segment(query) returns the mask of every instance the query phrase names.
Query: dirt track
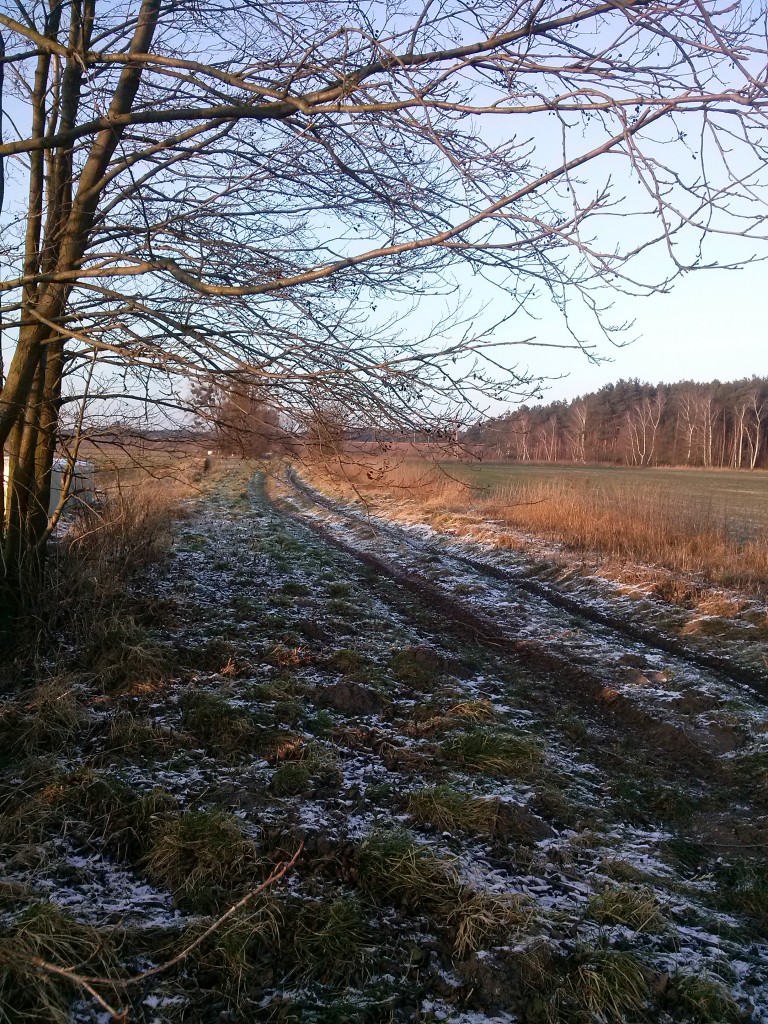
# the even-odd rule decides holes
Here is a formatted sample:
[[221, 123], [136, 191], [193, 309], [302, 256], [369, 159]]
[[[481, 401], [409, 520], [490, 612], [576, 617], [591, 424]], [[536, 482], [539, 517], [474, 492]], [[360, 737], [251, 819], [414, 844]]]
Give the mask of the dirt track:
[[[268, 501], [263, 482], [235, 469], [180, 528], [172, 556], [135, 587], [137, 607], [154, 623], [145, 642], [172, 667], [105, 691], [90, 678], [74, 682], [82, 718], [67, 742], [2, 770], [0, 796], [12, 833], [0, 833], [16, 914], [30, 892], [114, 942], [122, 972], [157, 963], [303, 841], [297, 868], [231, 941], [209, 946], [181, 972], [156, 978], [133, 1002], [135, 1021], [410, 1022], [591, 1024], [595, 1021], [768, 1021], [764, 851], [768, 838], [756, 743], [768, 715], [747, 690], [694, 666], [669, 670], [668, 656], [610, 640], [606, 626], [578, 624], [567, 610], [541, 606], [450, 558], [417, 534], [401, 544], [276, 491]], [[227, 844], [205, 861], [206, 834], [184, 847], [185, 826], [225, 829]], [[114, 835], [136, 797], [152, 801], [153, 818]], [[593, 974], [612, 980], [600, 994], [602, 1019], [589, 1010]], [[99, 1014], [82, 998], [72, 1019], [93, 1024]], [[119, 801], [104, 817], [104, 787]], [[208, 878], [218, 861], [230, 867]], [[161, 856], [172, 838], [174, 858]]]

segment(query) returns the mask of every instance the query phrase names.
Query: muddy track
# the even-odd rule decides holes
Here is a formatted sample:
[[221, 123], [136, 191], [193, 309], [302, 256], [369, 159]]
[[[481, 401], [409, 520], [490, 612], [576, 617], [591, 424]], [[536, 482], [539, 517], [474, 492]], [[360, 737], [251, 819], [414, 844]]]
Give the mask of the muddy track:
[[[514, 656], [519, 665], [540, 679], [544, 675], [550, 701], [553, 694], [563, 703], [573, 702], [600, 722], [619, 743], [632, 733], [633, 740], [646, 756], [661, 757], [667, 765], [689, 777], [720, 775], [721, 766], [717, 754], [703, 736], [692, 736], [684, 724], [665, 720], [648, 712], [640, 705], [607, 686], [603, 675], [589, 666], [584, 666], [534, 641], [520, 639], [501, 629], [497, 621], [480, 613], [421, 577], [372, 552], [363, 550], [337, 536], [319, 521], [288, 508], [280, 502], [278, 511], [318, 536], [327, 544], [349, 556], [380, 578], [395, 583], [399, 591], [413, 596], [432, 619], [439, 619], [441, 631], [447, 630], [457, 637], [485, 647], [497, 655], [508, 652]], [[400, 603], [390, 595], [381, 595], [389, 604]], [[271, 501], [261, 483], [257, 484], [264, 499]], [[602, 755], [595, 751], [598, 760], [602, 760]]]
[[[468, 567], [480, 575], [500, 581], [525, 593], [532, 594], [556, 608], [561, 609], [587, 624], [595, 624], [609, 629], [619, 636], [638, 642], [656, 651], [673, 656], [693, 666], [715, 673], [725, 680], [740, 685], [746, 685], [763, 698], [768, 698], [768, 680], [765, 673], [748, 666], [734, 666], [729, 660], [712, 653], [694, 650], [684, 643], [651, 627], [645, 627], [587, 605], [538, 581], [524, 578], [504, 568], [458, 552], [452, 551], [442, 556]], [[299, 496], [356, 525], [374, 529], [370, 519], [359, 515], [319, 493], [304, 482], [293, 470], [289, 468], [286, 479], [288, 483]], [[396, 526], [376, 519], [375, 530], [400, 544], [409, 544], [406, 534]], [[481, 617], [465, 608], [460, 609], [462, 617], [473, 616], [480, 621]], [[344, 548], [359, 558], [363, 553], [351, 544]], [[520, 654], [536, 646], [533, 642], [523, 642]], [[541, 655], [545, 664], [552, 655], [542, 651]], [[329, 531], [324, 531], [325, 537], [332, 539]], [[430, 588], [436, 595], [440, 592], [435, 588]], [[381, 559], [381, 569], [386, 563]], [[455, 597], [448, 603], [455, 604]]]

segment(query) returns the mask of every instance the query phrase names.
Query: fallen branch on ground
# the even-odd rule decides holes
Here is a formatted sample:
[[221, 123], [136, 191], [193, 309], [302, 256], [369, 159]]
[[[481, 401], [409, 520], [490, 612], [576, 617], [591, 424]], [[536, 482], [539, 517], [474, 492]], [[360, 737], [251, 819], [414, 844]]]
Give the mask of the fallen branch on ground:
[[95, 999], [100, 1007], [110, 1014], [114, 1024], [127, 1024], [130, 1007], [123, 1009], [115, 1009], [101, 996], [94, 986], [124, 989], [167, 971], [187, 958], [189, 954], [258, 895], [281, 879], [296, 863], [303, 849], [303, 841], [289, 861], [279, 864], [265, 881], [248, 893], [218, 918], [192, 942], [168, 961], [128, 978], [110, 978], [78, 975], [73, 969], [61, 967], [37, 957], [29, 958], [28, 963], [47, 973], [65, 978], [85, 991]]

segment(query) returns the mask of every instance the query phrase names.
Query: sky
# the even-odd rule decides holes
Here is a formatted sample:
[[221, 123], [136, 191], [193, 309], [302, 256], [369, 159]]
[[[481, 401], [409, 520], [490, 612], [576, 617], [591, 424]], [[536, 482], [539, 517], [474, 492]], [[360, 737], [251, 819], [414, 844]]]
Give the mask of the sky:
[[[614, 347], [593, 328], [580, 327], [581, 337], [595, 338], [596, 352], [605, 359], [597, 366], [582, 353], [559, 348], [513, 349], [510, 357], [523, 369], [549, 380], [545, 383], [544, 400], [567, 399], [596, 390], [610, 381], [635, 377], [652, 382], [688, 379], [704, 381], [768, 375], [768, 349], [766, 334], [768, 262], [755, 264], [736, 271], [706, 270], [693, 272], [675, 282], [670, 294], [657, 294], [643, 299], [616, 294], [612, 319], [635, 322], [625, 336], [637, 339], [622, 348]], [[511, 339], [523, 338], [535, 333], [543, 344], [557, 345], [569, 341], [561, 319], [543, 302], [531, 310], [536, 319], [517, 315], [505, 329]], [[540, 123], [535, 119], [526, 119], [520, 132], [529, 132], [537, 162], [553, 167], [560, 161], [563, 142], [557, 120], [549, 122], [541, 116], [542, 128], [527, 127]], [[616, 194], [632, 196], [631, 171], [611, 158], [584, 172], [584, 195], [603, 184], [608, 173], [614, 176]], [[635, 229], [638, 241], [649, 226], [647, 221], [636, 224], [627, 217], [599, 220], [599, 230], [624, 243]], [[498, 292], [471, 284], [468, 299], [488, 306], [491, 319], [504, 314], [504, 299]], [[708, 257], [728, 261], [739, 246], [737, 239], [714, 240]], [[426, 325], [440, 317], [441, 300], [426, 301], [416, 320]], [[504, 141], [511, 127], [503, 120], [484, 125], [483, 131], [497, 141]], [[768, 257], [768, 241], [742, 246], [739, 255], [743, 258], [760, 251], [760, 244]], [[581, 130], [571, 138], [588, 150], [591, 129]], [[691, 161], [691, 144], [680, 150], [679, 160]], [[488, 411], [498, 413], [505, 407], [488, 403]], [[664, 251], [650, 259], [664, 259]]]
[[[757, 263], [739, 270], [718, 270], [693, 272], [673, 285], [672, 292], [641, 299], [622, 298], [619, 305], [622, 314], [636, 322], [633, 333], [637, 340], [621, 349], [602, 341], [598, 346], [599, 352], [610, 360], [595, 367], [582, 353], [565, 351], [550, 353], [531, 351], [529, 366], [535, 372], [568, 374], [563, 379], [549, 382], [544, 400], [570, 399], [622, 378], [638, 378], [653, 383], [690, 379], [699, 381], [732, 380], [753, 376], [768, 376], [768, 263]], [[561, 333], [553, 323], [552, 335], [556, 337]]]

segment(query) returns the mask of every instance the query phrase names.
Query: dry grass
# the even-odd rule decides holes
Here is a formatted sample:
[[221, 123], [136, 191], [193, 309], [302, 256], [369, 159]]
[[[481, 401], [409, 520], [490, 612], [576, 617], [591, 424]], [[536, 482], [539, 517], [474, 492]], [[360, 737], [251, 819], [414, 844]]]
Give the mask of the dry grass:
[[190, 810], [179, 816], [163, 822], [153, 831], [150, 848], [141, 865], [151, 881], [170, 890], [176, 899], [193, 908], [205, 911], [213, 910], [239, 890], [245, 882], [256, 877], [259, 861], [257, 848], [243, 833], [236, 818], [221, 811], [198, 811]]
[[474, 797], [457, 791], [445, 785], [423, 789], [410, 795], [407, 806], [408, 811], [416, 820], [430, 824], [440, 831], [453, 831], [457, 829], [474, 834], [494, 835], [503, 829], [499, 813], [499, 801], [489, 798]]
[[644, 1013], [650, 998], [649, 972], [632, 953], [612, 950], [594, 950], [583, 957], [569, 974], [553, 1003], [560, 1012], [554, 1019], [578, 1021], [582, 1024], [622, 1024]]
[[747, 1016], [720, 981], [701, 975], [679, 973], [672, 978], [672, 985], [677, 996], [679, 1008], [687, 1020], [698, 1022], [698, 1024], [737, 1024], [742, 1021], [746, 1024]]
[[559, 481], [538, 481], [497, 490], [479, 503], [486, 517], [558, 542], [580, 552], [594, 552], [616, 561], [635, 561], [662, 566], [674, 572], [699, 573], [715, 582], [758, 590], [768, 585], [768, 538], [754, 539], [739, 543], [730, 536], [725, 521], [709, 509], [677, 506], [661, 493], [635, 493], [627, 486], [601, 490], [592, 489], [583, 481], [563, 480]]
[[78, 734], [84, 735], [90, 724], [89, 714], [75, 691], [73, 680], [67, 677], [55, 677], [39, 684], [26, 694], [5, 706], [0, 717], [0, 738], [7, 752], [15, 754], [34, 755], [46, 752], [55, 752], [67, 747]]
[[0, 934], [0, 1023], [7, 1024], [18, 1022], [45, 1022], [49, 1024], [67, 1024], [71, 1019], [71, 1003], [76, 990], [51, 974], [42, 972], [33, 965], [33, 958], [107, 977], [115, 973], [116, 960], [113, 947], [108, 936], [89, 926], [77, 923], [60, 909], [44, 902], [32, 906], [17, 916], [11, 925]]
[[542, 749], [531, 737], [519, 736], [485, 727], [479, 727], [443, 741], [442, 752], [445, 757], [465, 770], [502, 776], [510, 776], [526, 779], [537, 777], [540, 773], [544, 758]]
[[94, 475], [96, 499], [67, 510], [61, 524], [62, 539], [52, 545], [43, 587], [35, 595], [35, 602], [13, 628], [14, 651], [20, 663], [31, 664], [41, 651], [47, 653], [66, 636], [68, 649], [78, 652], [76, 671], [93, 670], [106, 688], [121, 685], [128, 677], [137, 682], [143, 675], [155, 681], [165, 673], [164, 658], [146, 644], [143, 629], [136, 624], [126, 590], [128, 580], [147, 563], [160, 559], [173, 541], [174, 526], [182, 514], [182, 500], [200, 492], [200, 487], [192, 482], [192, 461], [176, 461], [168, 460], [164, 467], [141, 468], [135, 463], [122, 466], [96, 464]]
[[[459, 463], [455, 470], [430, 462], [369, 460], [351, 462], [334, 476], [314, 474], [313, 483], [345, 500], [363, 499], [371, 510], [406, 521], [427, 520], [440, 529], [505, 546], [519, 546], [524, 542], [504, 529], [533, 534], [561, 544], [574, 551], [620, 563], [635, 562], [658, 566], [675, 573], [697, 574], [711, 583], [736, 587], [765, 596], [768, 592], [768, 537], [761, 535], [747, 539], [733, 537], [725, 514], [716, 514], [714, 507], [682, 500], [676, 503], [660, 489], [638, 488], [626, 473], [606, 477], [599, 487], [591, 479], [571, 477], [537, 479], [533, 467], [530, 479], [507, 484], [476, 488], [466, 481]], [[665, 580], [658, 580], [658, 587], [664, 591]], [[675, 601], [675, 595], [659, 594]]]
[[510, 937], [530, 922], [533, 914], [524, 896], [513, 894], [478, 892], [465, 889], [446, 915], [446, 924], [455, 931], [453, 952], [455, 957], [462, 959], [469, 954], [487, 946], [494, 941], [508, 942]]
[[410, 913], [416, 906], [427, 911], [445, 928], [451, 938], [454, 958], [461, 959], [497, 938], [509, 936], [531, 921], [532, 913], [524, 897], [514, 894], [479, 892], [460, 881], [455, 866], [449, 859], [437, 856], [427, 848], [417, 843], [407, 832], [394, 830], [372, 834], [361, 848], [359, 858], [360, 877], [364, 887], [376, 897], [402, 904]]
[[587, 912], [589, 917], [601, 924], [625, 926], [639, 932], [659, 933], [665, 930], [667, 926], [653, 890], [647, 887], [633, 887], [628, 884], [607, 889], [589, 900]]

